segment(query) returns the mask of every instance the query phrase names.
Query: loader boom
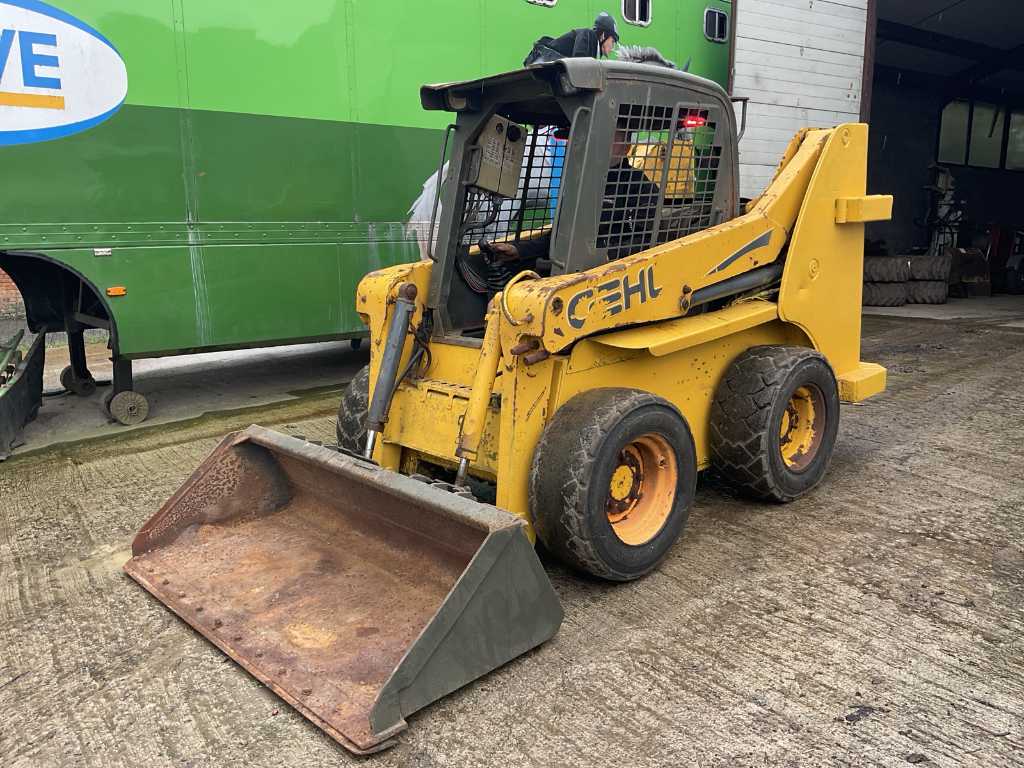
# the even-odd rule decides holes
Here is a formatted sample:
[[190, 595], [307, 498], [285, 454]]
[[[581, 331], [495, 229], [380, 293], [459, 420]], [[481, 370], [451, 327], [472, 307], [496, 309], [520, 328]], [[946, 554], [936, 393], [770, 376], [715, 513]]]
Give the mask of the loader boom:
[[[534, 347], [534, 339], [547, 351], [555, 354], [581, 339], [618, 328], [686, 316], [700, 290], [778, 261], [784, 247], [788, 246], [783, 290], [779, 297], [780, 313], [797, 301], [796, 273], [815, 269], [811, 279], [845, 283], [846, 297], [838, 301], [858, 319], [857, 327], [844, 329], [853, 336], [844, 340], [859, 348], [859, 295], [864, 221], [888, 218], [891, 212], [891, 196], [866, 196], [864, 189], [866, 158], [867, 126], [853, 123], [832, 129], [805, 131], [794, 154], [783, 163], [772, 182], [747, 213], [725, 223], [580, 274], [521, 282], [507, 292], [508, 313], [519, 323], [503, 329], [503, 348]], [[829, 319], [818, 312], [803, 325], [811, 337], [830, 338], [835, 335], [819, 327]], [[857, 208], [857, 217], [822, 214], [821, 204], [835, 208], [841, 200], [845, 212]], [[813, 180], [827, 176], [833, 187], [820, 190], [820, 182], [809, 195]], [[802, 226], [799, 238], [791, 237], [798, 225]], [[827, 292], [834, 307], [837, 296]]]

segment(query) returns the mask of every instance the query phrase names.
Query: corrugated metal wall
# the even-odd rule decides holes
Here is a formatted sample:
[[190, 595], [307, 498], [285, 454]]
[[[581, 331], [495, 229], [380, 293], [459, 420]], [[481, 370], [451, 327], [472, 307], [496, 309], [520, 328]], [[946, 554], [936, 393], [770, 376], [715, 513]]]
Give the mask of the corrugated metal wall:
[[768, 182], [785, 147], [797, 129], [806, 126], [829, 127], [839, 123], [859, 120], [866, 21], [868, 0], [738, 0], [736, 15], [735, 64], [733, 94], [750, 97], [746, 132], [740, 144], [741, 193], [748, 197], [758, 194]]

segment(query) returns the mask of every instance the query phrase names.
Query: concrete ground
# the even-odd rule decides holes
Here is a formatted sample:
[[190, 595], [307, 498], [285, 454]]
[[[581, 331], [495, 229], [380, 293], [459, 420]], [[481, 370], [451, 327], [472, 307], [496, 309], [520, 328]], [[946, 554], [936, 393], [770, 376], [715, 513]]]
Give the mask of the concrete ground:
[[865, 307], [864, 312], [869, 315], [944, 320], [978, 320], [1007, 327], [1024, 328], [1024, 297], [1002, 294], [989, 297], [961, 298], [949, 298], [947, 303], [939, 305], [909, 304], [899, 307]]
[[[586, 580], [550, 562], [546, 566], [567, 614], [553, 641], [412, 717], [396, 748], [367, 760], [376, 766], [808, 766], [1024, 766], [1024, 552], [1019, 535], [1024, 519], [1024, 330], [986, 313], [968, 320], [866, 317], [863, 357], [890, 367], [888, 393], [859, 406], [847, 405], [830, 476], [813, 494], [787, 506], [750, 505], [705, 478], [686, 533], [661, 568], [636, 584], [612, 585]], [[12, 768], [43, 766], [147, 767], [152, 766], [333, 766], [357, 762], [143, 591], [120, 571], [134, 532], [227, 431], [254, 421], [329, 441], [336, 396], [316, 392], [242, 413], [231, 411], [16, 456], [0, 467], [0, 762]]]
[[[318, 343], [139, 360], [132, 363], [135, 389], [145, 395], [150, 407], [149, 417], [141, 424], [128, 428], [113, 421], [106, 413], [102, 402], [109, 389], [113, 370], [104, 332], [95, 332], [85, 345], [89, 368], [99, 385], [91, 397], [77, 397], [63, 390], [59, 378], [61, 370], [70, 363], [64, 334], [48, 335], [44, 374], [44, 401], [37, 418], [26, 426], [13, 455], [23, 455], [64, 443], [123, 434], [128, 431], [150, 429], [216, 412], [251, 409], [315, 394], [328, 394], [336, 402], [343, 385], [368, 359], [367, 351], [353, 352], [348, 341]], [[19, 321], [0, 321], [0, 339], [10, 338], [23, 323]], [[22, 345], [27, 349], [32, 337], [28, 335]]]

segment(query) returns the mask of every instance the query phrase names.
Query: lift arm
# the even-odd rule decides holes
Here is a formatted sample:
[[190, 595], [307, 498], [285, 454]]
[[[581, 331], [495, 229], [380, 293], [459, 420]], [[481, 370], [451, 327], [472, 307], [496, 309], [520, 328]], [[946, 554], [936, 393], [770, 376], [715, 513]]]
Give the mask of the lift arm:
[[[503, 318], [502, 349], [533, 353], [557, 353], [580, 339], [617, 328], [681, 317], [687, 313], [697, 291], [781, 259], [801, 212], [808, 206], [807, 195], [813, 177], [820, 173], [819, 165], [825, 147], [834, 135], [843, 136], [843, 152], [831, 153], [829, 162], [849, 164], [851, 174], [860, 171], [863, 189], [863, 161], [866, 156], [866, 125], [853, 124], [828, 130], [806, 130], [796, 134], [767, 190], [742, 215], [730, 221], [585, 272], [520, 283], [506, 290], [508, 315]], [[864, 217], [887, 218], [891, 200], [847, 196], [841, 207], [848, 220], [865, 221]], [[835, 215], [828, 225], [837, 226], [840, 211], [833, 199]], [[843, 254], [822, 254], [821, 259], [841, 258]], [[852, 132], [857, 140], [849, 141]]]

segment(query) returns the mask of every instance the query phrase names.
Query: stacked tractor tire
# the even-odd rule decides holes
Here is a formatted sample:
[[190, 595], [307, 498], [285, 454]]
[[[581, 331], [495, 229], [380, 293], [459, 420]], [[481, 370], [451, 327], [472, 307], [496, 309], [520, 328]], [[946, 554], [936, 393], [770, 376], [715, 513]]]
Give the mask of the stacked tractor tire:
[[864, 260], [864, 279], [862, 305], [869, 306], [895, 307], [907, 304], [941, 304], [946, 302], [948, 295], [948, 282], [951, 266], [951, 254], [947, 251], [939, 255], [922, 254], [918, 255], [878, 256], [866, 256]]

